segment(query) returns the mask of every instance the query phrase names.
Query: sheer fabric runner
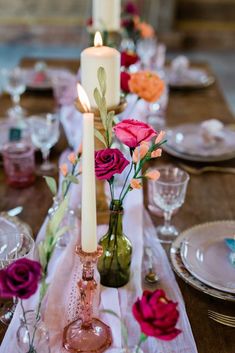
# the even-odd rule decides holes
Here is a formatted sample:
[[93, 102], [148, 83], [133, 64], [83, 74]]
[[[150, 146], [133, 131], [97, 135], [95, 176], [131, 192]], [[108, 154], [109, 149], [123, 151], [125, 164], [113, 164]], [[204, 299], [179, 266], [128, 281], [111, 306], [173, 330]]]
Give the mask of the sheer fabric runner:
[[[168, 297], [179, 303], [180, 318], [178, 326], [183, 332], [176, 339], [170, 342], [164, 342], [150, 337], [143, 346], [144, 353], [197, 353], [197, 350], [185, 308], [183, 299], [166, 255], [157, 238], [155, 229], [149, 216], [143, 205], [142, 190], [132, 191], [127, 197], [125, 205], [124, 224], [124, 232], [131, 240], [133, 247], [133, 258], [131, 268], [131, 281], [124, 287], [119, 289], [100, 287], [100, 298], [98, 316], [101, 309], [111, 309], [121, 316], [128, 328], [130, 345], [136, 344], [140, 333], [139, 326], [132, 316], [131, 308], [134, 302], [142, 293], [142, 275], [147, 269], [147, 262], [143, 255], [144, 247], [149, 246], [153, 249], [154, 265], [161, 278], [159, 287], [164, 289]], [[76, 282], [80, 275], [81, 268], [78, 257], [75, 253], [75, 247], [79, 240], [79, 224], [74, 231], [69, 244], [65, 250], [56, 249], [50, 264], [48, 280], [50, 284], [49, 291], [43, 306], [44, 314], [44, 319], [49, 328], [51, 343], [51, 353], [62, 353], [66, 352], [62, 347], [62, 336], [63, 328], [76, 316], [78, 306], [76, 288]], [[0, 349], [0, 353], [16, 353], [16, 331], [19, 325], [20, 309], [18, 305], [11, 323], [6, 333]], [[62, 112], [62, 119], [67, 133], [77, 125], [78, 136], [73, 136], [73, 145], [78, 146], [81, 134], [81, 119], [78, 113], [71, 107], [66, 107]], [[122, 344], [120, 321], [109, 314], [103, 314], [102, 319], [111, 327], [113, 336], [113, 345], [108, 352], [118, 352]], [[81, 185], [73, 185], [71, 191], [70, 206], [74, 207], [80, 204], [80, 191]], [[37, 294], [25, 302], [26, 309], [35, 309], [38, 297]], [[45, 236], [46, 219], [37, 237], [37, 243]], [[98, 236], [104, 235], [106, 226], [98, 226]], [[65, 162], [68, 150], [61, 155], [60, 163]]]

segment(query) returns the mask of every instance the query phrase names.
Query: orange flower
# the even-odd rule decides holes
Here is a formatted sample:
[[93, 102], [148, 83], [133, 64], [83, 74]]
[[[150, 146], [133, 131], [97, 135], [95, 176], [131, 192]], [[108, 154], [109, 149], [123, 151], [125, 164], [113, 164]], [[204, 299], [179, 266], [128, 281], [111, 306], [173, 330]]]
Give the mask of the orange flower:
[[162, 149], [160, 148], [156, 150], [151, 153], [151, 158], [154, 158], [161, 157], [162, 153]]
[[159, 180], [160, 174], [161, 173], [157, 170], [151, 170], [147, 172], [146, 171], [145, 177], [149, 179], [149, 180], [156, 181], [158, 178]]
[[156, 139], [155, 140], [155, 144], [156, 144], [160, 143], [163, 139], [166, 133], [166, 132], [161, 130], [158, 135]]
[[142, 187], [141, 180], [137, 179], [133, 179], [130, 181], [130, 185], [132, 189], [141, 189]]
[[68, 167], [66, 163], [65, 163], [60, 166], [60, 170], [63, 176], [66, 177], [68, 173]]
[[136, 73], [132, 73], [129, 82], [129, 86], [130, 92], [136, 94], [141, 98], [147, 101], [148, 102], [156, 102], [161, 96], [163, 92], [164, 88], [164, 83], [159, 77], [159, 76], [153, 73], [145, 71], [141, 71]]
[[154, 35], [154, 28], [149, 24], [145, 22], [142, 22], [137, 24], [137, 29], [140, 31], [141, 37], [146, 39], [148, 38], [152, 38]]
[[74, 154], [73, 152], [69, 154], [68, 157], [69, 162], [74, 165], [76, 162], [77, 156], [76, 158], [75, 152]]
[[137, 163], [145, 157], [148, 152], [149, 148], [149, 144], [147, 142], [143, 141], [140, 145], [141, 146], [136, 147], [133, 153], [132, 159], [134, 163]]
[[133, 18], [134, 25], [137, 30], [140, 23], [140, 17], [138, 15], [134, 15]]

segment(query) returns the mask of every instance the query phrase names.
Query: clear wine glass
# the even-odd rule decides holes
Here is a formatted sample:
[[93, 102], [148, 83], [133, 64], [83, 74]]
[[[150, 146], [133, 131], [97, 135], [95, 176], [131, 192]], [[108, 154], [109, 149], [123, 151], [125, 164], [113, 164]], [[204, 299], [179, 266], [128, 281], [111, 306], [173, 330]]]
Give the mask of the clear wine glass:
[[26, 111], [21, 107], [20, 103], [20, 99], [21, 95], [25, 92], [26, 88], [25, 75], [23, 70], [19, 67], [16, 67], [12, 69], [3, 69], [2, 72], [4, 90], [8, 93], [10, 94], [12, 100], [13, 106], [9, 109], [7, 113], [8, 113], [9, 117], [16, 119], [20, 119], [24, 118]]
[[153, 196], [153, 202], [163, 211], [164, 217], [164, 225], [157, 227], [157, 231], [160, 239], [172, 241], [179, 233], [177, 229], [171, 224], [171, 219], [172, 213], [184, 203], [189, 177], [188, 173], [176, 167], [170, 166], [158, 168], [160, 175], [159, 179], [152, 184]]
[[151, 38], [149, 39], [143, 39], [138, 41], [136, 50], [139, 57], [140, 57], [143, 70], [144, 69], [150, 69], [151, 67], [151, 61], [155, 54], [156, 54], [157, 48], [156, 40]]
[[43, 158], [43, 162], [40, 168], [40, 173], [44, 173], [49, 172], [55, 170], [56, 165], [50, 162], [49, 161], [49, 156], [50, 150], [57, 142], [59, 138], [59, 118], [57, 114], [53, 114], [47, 113], [47, 114], [30, 117], [29, 121], [32, 141], [35, 146], [41, 150]]

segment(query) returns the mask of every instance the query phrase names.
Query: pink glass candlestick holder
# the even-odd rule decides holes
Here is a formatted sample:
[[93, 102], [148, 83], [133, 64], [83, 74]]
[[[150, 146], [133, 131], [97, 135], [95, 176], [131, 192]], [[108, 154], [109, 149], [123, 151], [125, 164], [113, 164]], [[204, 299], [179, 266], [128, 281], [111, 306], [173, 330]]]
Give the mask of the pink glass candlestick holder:
[[90, 253], [86, 253], [79, 247], [77, 247], [76, 252], [79, 256], [83, 267], [82, 270], [82, 277], [78, 283], [78, 287], [80, 294], [80, 300], [81, 308], [80, 317], [65, 327], [63, 334], [63, 345], [66, 350], [75, 353], [86, 353], [90, 352], [99, 353], [105, 351], [112, 343], [111, 331], [109, 327], [100, 320], [93, 317], [93, 302], [95, 291], [97, 287], [97, 284], [94, 278], [94, 268], [97, 262], [98, 257], [100, 257], [102, 253], [102, 249], [99, 245], [96, 252]]

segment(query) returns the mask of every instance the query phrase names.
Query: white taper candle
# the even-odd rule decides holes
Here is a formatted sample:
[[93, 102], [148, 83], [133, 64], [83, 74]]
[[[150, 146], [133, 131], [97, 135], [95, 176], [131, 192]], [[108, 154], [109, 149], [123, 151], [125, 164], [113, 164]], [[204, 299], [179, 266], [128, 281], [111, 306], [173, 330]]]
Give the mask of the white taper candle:
[[81, 211], [82, 215], [81, 228], [81, 246], [83, 251], [89, 253], [93, 252], [97, 250], [97, 232], [96, 209], [96, 193], [95, 170], [94, 147], [94, 114], [89, 112], [90, 108], [89, 105], [89, 101], [83, 88], [78, 83], [78, 87], [77, 85], [79, 99], [83, 107], [86, 112], [83, 115], [83, 126], [82, 149], [82, 196]]

